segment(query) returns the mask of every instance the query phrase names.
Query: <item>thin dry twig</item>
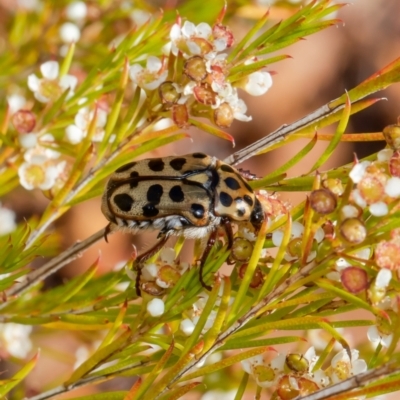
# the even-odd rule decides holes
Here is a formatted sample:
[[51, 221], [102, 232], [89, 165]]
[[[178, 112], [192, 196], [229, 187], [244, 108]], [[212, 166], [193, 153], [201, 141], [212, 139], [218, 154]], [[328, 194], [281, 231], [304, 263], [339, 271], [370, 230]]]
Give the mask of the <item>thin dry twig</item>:
[[104, 237], [106, 227], [101, 229], [83, 241], [81, 242], [77, 242], [62, 253], [39, 268], [26, 275], [24, 280], [18, 283], [5, 292], [7, 301], [0, 305], [0, 310], [4, 308], [8, 303], [9, 300], [16, 296], [20, 295], [42, 280], [54, 273], [64, 266], [80, 256], [82, 252]]
[[283, 125], [268, 135], [251, 144], [243, 149], [236, 152], [231, 155], [223, 161], [229, 164], [234, 165], [239, 164], [251, 157], [270, 147], [276, 143], [279, 142], [289, 135], [300, 129], [311, 125], [322, 119], [343, 109], [344, 109], [344, 103], [334, 108], [330, 107], [330, 104], [338, 100], [337, 99], [324, 105], [313, 112], [295, 122], [288, 125]]

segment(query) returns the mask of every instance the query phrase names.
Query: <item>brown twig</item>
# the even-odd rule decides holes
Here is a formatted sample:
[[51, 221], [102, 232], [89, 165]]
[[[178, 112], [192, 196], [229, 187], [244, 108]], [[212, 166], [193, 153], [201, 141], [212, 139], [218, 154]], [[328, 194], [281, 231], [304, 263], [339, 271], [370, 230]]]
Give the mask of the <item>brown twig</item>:
[[77, 242], [62, 253], [37, 269], [31, 272], [25, 276], [23, 281], [16, 284], [5, 292], [7, 301], [0, 305], [0, 310], [4, 308], [8, 303], [9, 300], [14, 297], [20, 295], [42, 280], [54, 273], [67, 264], [80, 256], [81, 253], [95, 243], [103, 238], [106, 228], [101, 229], [83, 241], [81, 242]]
[[225, 159], [224, 162], [233, 165], [239, 164], [251, 157], [270, 147], [276, 143], [279, 142], [292, 133], [300, 129], [311, 125], [322, 119], [343, 109], [344, 109], [344, 103], [332, 109], [329, 104], [339, 100], [337, 99], [324, 105], [313, 112], [295, 122], [288, 125], [283, 125], [276, 130], [244, 148], [234, 153]]
[[[329, 386], [309, 395], [301, 397], [300, 395], [293, 400], [311, 400], [336, 399], [337, 395], [341, 393], [347, 393], [362, 386], [364, 386], [378, 379], [383, 378], [392, 374], [400, 371], [400, 368], [392, 364], [387, 364], [380, 367], [358, 374], [336, 384], [331, 386]], [[354, 395], [357, 396], [356, 392]]]

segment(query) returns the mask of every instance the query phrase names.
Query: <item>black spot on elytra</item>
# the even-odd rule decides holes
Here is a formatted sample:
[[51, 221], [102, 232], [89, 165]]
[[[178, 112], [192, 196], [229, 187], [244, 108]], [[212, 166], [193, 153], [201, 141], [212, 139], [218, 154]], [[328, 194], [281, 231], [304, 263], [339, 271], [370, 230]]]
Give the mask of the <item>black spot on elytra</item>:
[[120, 173], [120, 172], [124, 172], [128, 170], [136, 165], [136, 162], [133, 162], [126, 164], [117, 169], [115, 172]]
[[163, 193], [163, 187], [159, 184], [155, 184], [150, 186], [147, 192], [147, 199], [150, 203], [155, 204], [159, 204], [161, 197]]
[[235, 172], [233, 168], [226, 164], [222, 164], [221, 167], [220, 167], [222, 171], [227, 172], [233, 173]]
[[225, 192], [221, 192], [219, 196], [220, 201], [223, 206], [227, 207], [231, 206], [231, 205], [233, 201], [232, 197], [227, 193]]
[[113, 199], [115, 204], [117, 205], [119, 209], [125, 212], [129, 212], [134, 202], [134, 199], [129, 195], [125, 193], [123, 193], [115, 195]]
[[186, 162], [186, 159], [184, 158], [176, 158], [170, 161], [170, 165], [174, 170], [179, 171], [181, 170], [183, 166]]
[[253, 202], [252, 198], [248, 195], [244, 195], [244, 200], [249, 206], [253, 206]]
[[238, 208], [236, 211], [237, 215], [240, 217], [244, 216], [245, 213], [245, 209], [241, 208]]
[[178, 185], [174, 186], [173, 186], [169, 192], [169, 196], [172, 201], [175, 202], [180, 202], [184, 201], [184, 194], [181, 187]]
[[134, 172], [131, 172], [130, 177], [131, 178], [133, 179], [129, 181], [130, 188], [134, 188], [138, 186], [138, 181], [136, 179], [139, 175], [140, 174], [136, 171], [132, 171]]
[[229, 177], [224, 180], [224, 181], [227, 187], [231, 189], [232, 190], [236, 190], [240, 188], [240, 184], [239, 183], [236, 179], [232, 177]]
[[148, 165], [149, 169], [155, 172], [159, 172], [163, 170], [164, 168], [164, 163], [162, 159], [160, 158], [156, 158], [158, 159], [153, 159], [149, 160]]
[[203, 205], [195, 203], [194, 202], [191, 206], [191, 211], [195, 218], [199, 219], [203, 218], [205, 213], [205, 209]]
[[192, 156], [192, 157], [197, 158], [198, 158], [202, 159], [207, 157], [207, 155], [203, 153], [199, 152], [195, 152], [197, 153], [193, 153]]
[[146, 205], [142, 207], [143, 212], [143, 216], [148, 217], [153, 217], [157, 215], [158, 215], [159, 211], [153, 204], [146, 204]]

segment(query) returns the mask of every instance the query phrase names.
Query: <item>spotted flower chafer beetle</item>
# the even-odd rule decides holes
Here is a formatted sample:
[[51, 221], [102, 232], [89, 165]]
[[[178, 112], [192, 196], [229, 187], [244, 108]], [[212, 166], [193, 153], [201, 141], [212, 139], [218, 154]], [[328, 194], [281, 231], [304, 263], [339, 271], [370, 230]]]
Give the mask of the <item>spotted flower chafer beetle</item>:
[[264, 212], [260, 202], [247, 182], [236, 169], [214, 157], [201, 153], [194, 153], [189, 155], [147, 159], [129, 163], [117, 169], [108, 182], [102, 200], [102, 211], [109, 222], [105, 236], [112, 230], [124, 230], [134, 233], [144, 230], [159, 230], [159, 241], [151, 248], [136, 259], [138, 272], [136, 282], [136, 292], [140, 295], [140, 264], [161, 249], [171, 235], [194, 239], [208, 237], [208, 241], [200, 261], [200, 280], [204, 288], [211, 289], [203, 280], [202, 270], [208, 255], [216, 239], [218, 227], [222, 227], [226, 233], [228, 249], [232, 248], [233, 236], [231, 223], [250, 222], [257, 231], [264, 219]]

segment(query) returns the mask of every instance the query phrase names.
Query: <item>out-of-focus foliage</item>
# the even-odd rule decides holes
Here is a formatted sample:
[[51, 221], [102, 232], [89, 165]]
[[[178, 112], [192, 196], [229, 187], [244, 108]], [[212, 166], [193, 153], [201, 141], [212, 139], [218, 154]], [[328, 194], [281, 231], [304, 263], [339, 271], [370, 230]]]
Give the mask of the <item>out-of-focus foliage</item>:
[[[33, 390], [23, 381], [39, 360], [32, 350], [31, 325], [38, 335], [44, 331], [78, 333], [97, 345], [67, 376], [54, 376], [54, 389], [41, 389], [32, 399], [43, 399], [84, 386], [126, 376], [131, 389], [90, 395], [81, 399], [178, 399], [190, 391], [204, 392], [208, 388], [235, 391], [235, 400], [251, 390], [284, 400], [316, 392], [360, 373], [359, 382], [366, 385], [359, 394], [377, 395], [399, 389], [397, 344], [400, 334], [398, 314], [400, 252], [399, 209], [400, 187], [399, 126], [389, 126], [381, 133], [350, 134], [345, 131], [351, 115], [375, 104], [380, 98], [364, 98], [400, 80], [400, 61], [396, 60], [347, 93], [296, 123], [278, 132], [273, 146], [265, 139], [233, 155], [233, 160], [273, 150], [301, 137], [311, 139], [295, 157], [262, 179], [254, 180], [245, 174], [264, 208], [266, 219], [257, 232], [250, 224], [239, 224], [231, 250], [225, 237], [218, 237], [205, 263], [203, 277], [213, 287], [209, 293], [200, 284], [196, 262], [201, 256], [202, 243], [196, 243], [191, 267], [178, 261], [184, 239], [177, 240], [174, 249], [165, 248], [140, 267], [132, 259], [124, 268], [97, 275], [98, 259], [81, 275], [45, 291], [43, 281], [77, 254], [73, 247], [62, 254], [60, 236], [54, 223], [71, 208], [102, 194], [106, 179], [118, 168], [168, 144], [190, 137], [192, 125], [222, 140], [235, 141], [226, 130], [235, 120], [250, 121], [245, 102], [239, 97], [243, 90], [256, 97], [268, 91], [273, 77], [264, 69], [289, 57], [277, 51], [339, 22], [334, 15], [343, 5], [329, 0], [311, 1], [301, 7], [281, 1], [291, 15], [281, 22], [271, 21], [268, 12], [256, 20], [238, 42], [228, 24], [250, 6], [246, 1], [234, 2], [196, 1], [184, 1], [178, 15], [168, 6], [163, 13], [152, 3], [122, 1], [80, 2], [20, 1], [3, 12], [0, 47], [0, 193], [6, 199], [16, 192], [33, 202], [47, 198], [42, 214], [16, 224], [14, 214], [6, 208], [0, 208], [0, 324], [0, 339], [4, 345], [3, 359], [19, 362], [18, 372], [1, 379], [0, 395], [14, 398], [29, 396]], [[320, 171], [342, 141], [365, 141], [385, 138], [389, 147], [376, 154], [332, 170]], [[330, 142], [307, 174], [287, 177], [287, 171], [306, 157], [320, 139]], [[280, 345], [289, 343], [299, 348], [318, 329], [326, 337], [321, 350], [276, 355]], [[352, 349], [341, 328], [363, 328], [376, 348]], [[267, 191], [309, 191], [303, 202], [292, 208]], [[345, 312], [362, 309], [369, 312], [369, 317], [347, 320]], [[235, 265], [230, 277], [221, 277], [216, 273], [225, 262]], [[334, 135], [315, 134], [316, 129], [338, 122]], [[142, 268], [142, 298], [135, 287], [136, 270]], [[83, 249], [102, 237], [102, 231], [82, 244]], [[349, 389], [339, 398], [355, 398]]]

